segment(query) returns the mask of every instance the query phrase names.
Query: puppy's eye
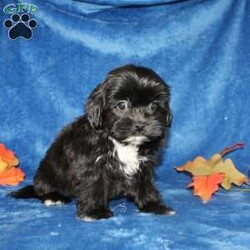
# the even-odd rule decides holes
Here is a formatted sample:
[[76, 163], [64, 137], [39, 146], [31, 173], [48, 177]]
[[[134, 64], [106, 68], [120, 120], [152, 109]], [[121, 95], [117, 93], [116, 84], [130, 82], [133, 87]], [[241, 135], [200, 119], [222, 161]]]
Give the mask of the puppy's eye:
[[126, 101], [121, 101], [120, 103], [119, 101], [116, 107], [118, 110], [123, 111], [127, 109], [128, 107], [128, 102]]
[[159, 106], [160, 105], [156, 102], [152, 102], [149, 106], [150, 111], [153, 112], [157, 110]]

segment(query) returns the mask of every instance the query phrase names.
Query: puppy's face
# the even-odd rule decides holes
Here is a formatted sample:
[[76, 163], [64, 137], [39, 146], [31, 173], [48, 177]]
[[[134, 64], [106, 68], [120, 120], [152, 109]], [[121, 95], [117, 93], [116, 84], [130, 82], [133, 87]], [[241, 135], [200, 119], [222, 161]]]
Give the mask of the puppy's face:
[[[89, 119], [94, 126], [101, 127], [113, 138], [122, 143], [127, 143], [136, 145], [140, 145], [147, 141], [150, 141], [164, 137], [167, 126], [170, 126], [171, 122], [171, 112], [169, 106], [169, 91], [168, 87], [160, 77], [150, 69], [128, 65], [110, 72], [103, 84], [99, 85], [97, 89], [92, 94], [87, 105], [87, 112]], [[96, 99], [94, 105], [93, 102], [93, 98]], [[93, 122], [93, 118], [99, 120]], [[94, 108], [96, 112], [92, 112]]]

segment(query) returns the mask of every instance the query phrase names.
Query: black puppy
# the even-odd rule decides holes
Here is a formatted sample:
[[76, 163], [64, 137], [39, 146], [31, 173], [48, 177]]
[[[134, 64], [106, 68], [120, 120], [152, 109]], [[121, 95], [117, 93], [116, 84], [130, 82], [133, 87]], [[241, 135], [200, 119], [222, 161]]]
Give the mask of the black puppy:
[[29, 186], [10, 194], [16, 198], [29, 198], [36, 197], [42, 200], [46, 205], [57, 204], [68, 202], [72, 198], [76, 198], [78, 216], [85, 221], [112, 217], [113, 213], [108, 207], [108, 200], [121, 196], [125, 196], [133, 199], [140, 211], [168, 215], [175, 214], [172, 209], [164, 205], [160, 195], [153, 182], [153, 169], [157, 162], [159, 150], [164, 144], [167, 129], [171, 124], [172, 117], [169, 105], [170, 92], [168, 87], [157, 74], [148, 68], [126, 65], [110, 72], [104, 82], [96, 87], [88, 99], [86, 107], [86, 115], [82, 116], [62, 130], [47, 152], [36, 173], [33, 186]]

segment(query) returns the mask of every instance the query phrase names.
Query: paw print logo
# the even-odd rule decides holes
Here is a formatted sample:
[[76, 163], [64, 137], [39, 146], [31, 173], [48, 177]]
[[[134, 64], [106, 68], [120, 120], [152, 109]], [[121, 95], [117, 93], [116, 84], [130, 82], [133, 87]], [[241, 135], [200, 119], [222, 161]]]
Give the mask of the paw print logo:
[[9, 29], [8, 34], [10, 39], [13, 40], [17, 39], [17, 38], [21, 37], [25, 39], [31, 39], [31, 38], [33, 34], [33, 29], [35, 29], [37, 25], [37, 23], [34, 19], [30, 19], [30, 17], [29, 15], [25, 13], [20, 16], [19, 14], [13, 14], [10, 19], [5, 20], [4, 22], [4, 26]]

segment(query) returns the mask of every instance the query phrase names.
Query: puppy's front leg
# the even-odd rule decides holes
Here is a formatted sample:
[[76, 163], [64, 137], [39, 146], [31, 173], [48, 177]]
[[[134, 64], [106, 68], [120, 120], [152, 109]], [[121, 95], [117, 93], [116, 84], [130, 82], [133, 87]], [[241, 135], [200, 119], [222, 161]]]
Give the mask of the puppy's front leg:
[[86, 221], [90, 221], [102, 219], [106, 219], [113, 216], [113, 215], [112, 211], [108, 209], [107, 188], [106, 184], [103, 177], [102, 176], [96, 177], [97, 176], [93, 177], [93, 176], [88, 178], [88, 180], [85, 179], [84, 181], [85, 182], [80, 184], [78, 192], [76, 199], [77, 203], [77, 214], [79, 218]]
[[171, 208], [166, 206], [163, 202], [161, 196], [159, 192], [156, 188], [153, 183], [153, 175], [151, 170], [145, 166], [142, 171], [138, 174], [138, 177], [136, 186], [136, 190], [135, 201], [138, 206], [140, 211], [142, 212], [149, 213], [161, 214], [166, 215], [171, 215], [175, 214], [175, 211]]

